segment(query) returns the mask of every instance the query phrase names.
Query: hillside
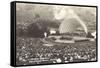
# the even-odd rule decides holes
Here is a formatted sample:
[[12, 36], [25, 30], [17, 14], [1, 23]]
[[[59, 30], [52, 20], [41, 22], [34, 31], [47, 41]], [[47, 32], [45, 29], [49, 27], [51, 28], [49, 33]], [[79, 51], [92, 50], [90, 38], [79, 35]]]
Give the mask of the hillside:
[[[16, 11], [17, 15], [16, 13], [17, 19], [17, 24], [20, 24], [24, 26], [22, 27], [27, 27], [29, 25], [33, 23], [36, 23], [37, 26], [37, 22], [38, 24], [39, 29], [41, 27], [42, 27], [46, 26], [50, 28], [55, 27], [57, 27], [57, 29], [60, 24], [61, 22], [62, 24], [62, 20], [59, 20], [59, 21], [55, 19], [54, 14], [53, 12], [57, 10], [52, 9], [54, 8], [54, 6], [46, 5], [47, 6], [43, 5], [39, 5], [25, 4], [20, 4], [22, 5], [18, 4], [17, 5], [17, 11], [16, 9], [17, 13]], [[94, 8], [89, 7], [91, 8], [80, 7], [76, 7], [70, 6], [68, 8], [64, 7], [66, 12], [65, 14], [66, 16], [65, 15], [66, 19], [68, 16], [73, 16], [69, 13], [71, 12], [68, 12], [70, 8], [74, 10], [72, 11], [74, 11], [76, 15], [78, 15], [80, 19], [84, 22], [88, 29], [88, 31], [92, 32], [95, 31], [96, 27], [96, 9]], [[45, 23], [38, 23], [38, 22], [42, 20], [43, 21], [44, 19]]]

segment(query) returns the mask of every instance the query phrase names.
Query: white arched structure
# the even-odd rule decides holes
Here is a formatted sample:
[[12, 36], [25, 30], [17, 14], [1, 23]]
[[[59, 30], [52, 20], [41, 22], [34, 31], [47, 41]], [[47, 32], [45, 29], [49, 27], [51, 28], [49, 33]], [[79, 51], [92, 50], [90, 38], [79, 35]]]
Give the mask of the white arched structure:
[[77, 19], [73, 18], [68, 19], [63, 21], [62, 22], [59, 27], [59, 32], [62, 33], [70, 33], [75, 32], [78, 28], [82, 28], [82, 26]]

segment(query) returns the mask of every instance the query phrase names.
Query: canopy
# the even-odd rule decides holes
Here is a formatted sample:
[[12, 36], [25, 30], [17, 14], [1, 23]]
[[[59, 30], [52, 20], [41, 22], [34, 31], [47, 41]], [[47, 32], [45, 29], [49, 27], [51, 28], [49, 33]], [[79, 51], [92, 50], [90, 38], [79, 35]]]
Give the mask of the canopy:
[[60, 24], [59, 28], [59, 32], [62, 33], [70, 33], [75, 32], [78, 28], [82, 28], [82, 26], [80, 25], [78, 20], [74, 18], [69, 19], [65, 20]]

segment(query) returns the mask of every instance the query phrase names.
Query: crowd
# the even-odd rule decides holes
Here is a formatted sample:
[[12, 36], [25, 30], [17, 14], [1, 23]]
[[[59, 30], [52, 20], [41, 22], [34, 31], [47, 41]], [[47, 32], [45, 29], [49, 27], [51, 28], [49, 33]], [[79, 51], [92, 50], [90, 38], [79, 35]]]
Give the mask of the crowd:
[[15, 52], [17, 52], [16, 59], [17, 65], [22, 65], [37, 64], [42, 64], [57, 63], [62, 63], [75, 62], [90, 61], [95, 61], [96, 59], [96, 44], [94, 40], [94, 42], [92, 41], [93, 42], [87, 41], [83, 42], [79, 42], [72, 44], [74, 43], [64, 44], [56, 44], [53, 46], [48, 46], [50, 47], [44, 46], [42, 45], [44, 44], [41, 40], [43, 39], [41, 38], [24, 38], [18, 37], [16, 41], [17, 43], [16, 47], [17, 51]]

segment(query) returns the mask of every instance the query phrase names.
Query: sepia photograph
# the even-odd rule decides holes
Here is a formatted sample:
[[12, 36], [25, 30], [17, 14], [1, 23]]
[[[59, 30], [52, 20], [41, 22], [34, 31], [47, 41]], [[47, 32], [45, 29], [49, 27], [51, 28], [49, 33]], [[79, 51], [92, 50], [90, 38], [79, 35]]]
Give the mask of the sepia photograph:
[[62, 64], [71, 63], [90, 62], [97, 61], [97, 7], [95, 6], [90, 6], [72, 5], [65, 5], [49, 4], [31, 3], [16, 3], [16, 65], [20, 66], [21, 65], [38, 65], [57, 64]]

